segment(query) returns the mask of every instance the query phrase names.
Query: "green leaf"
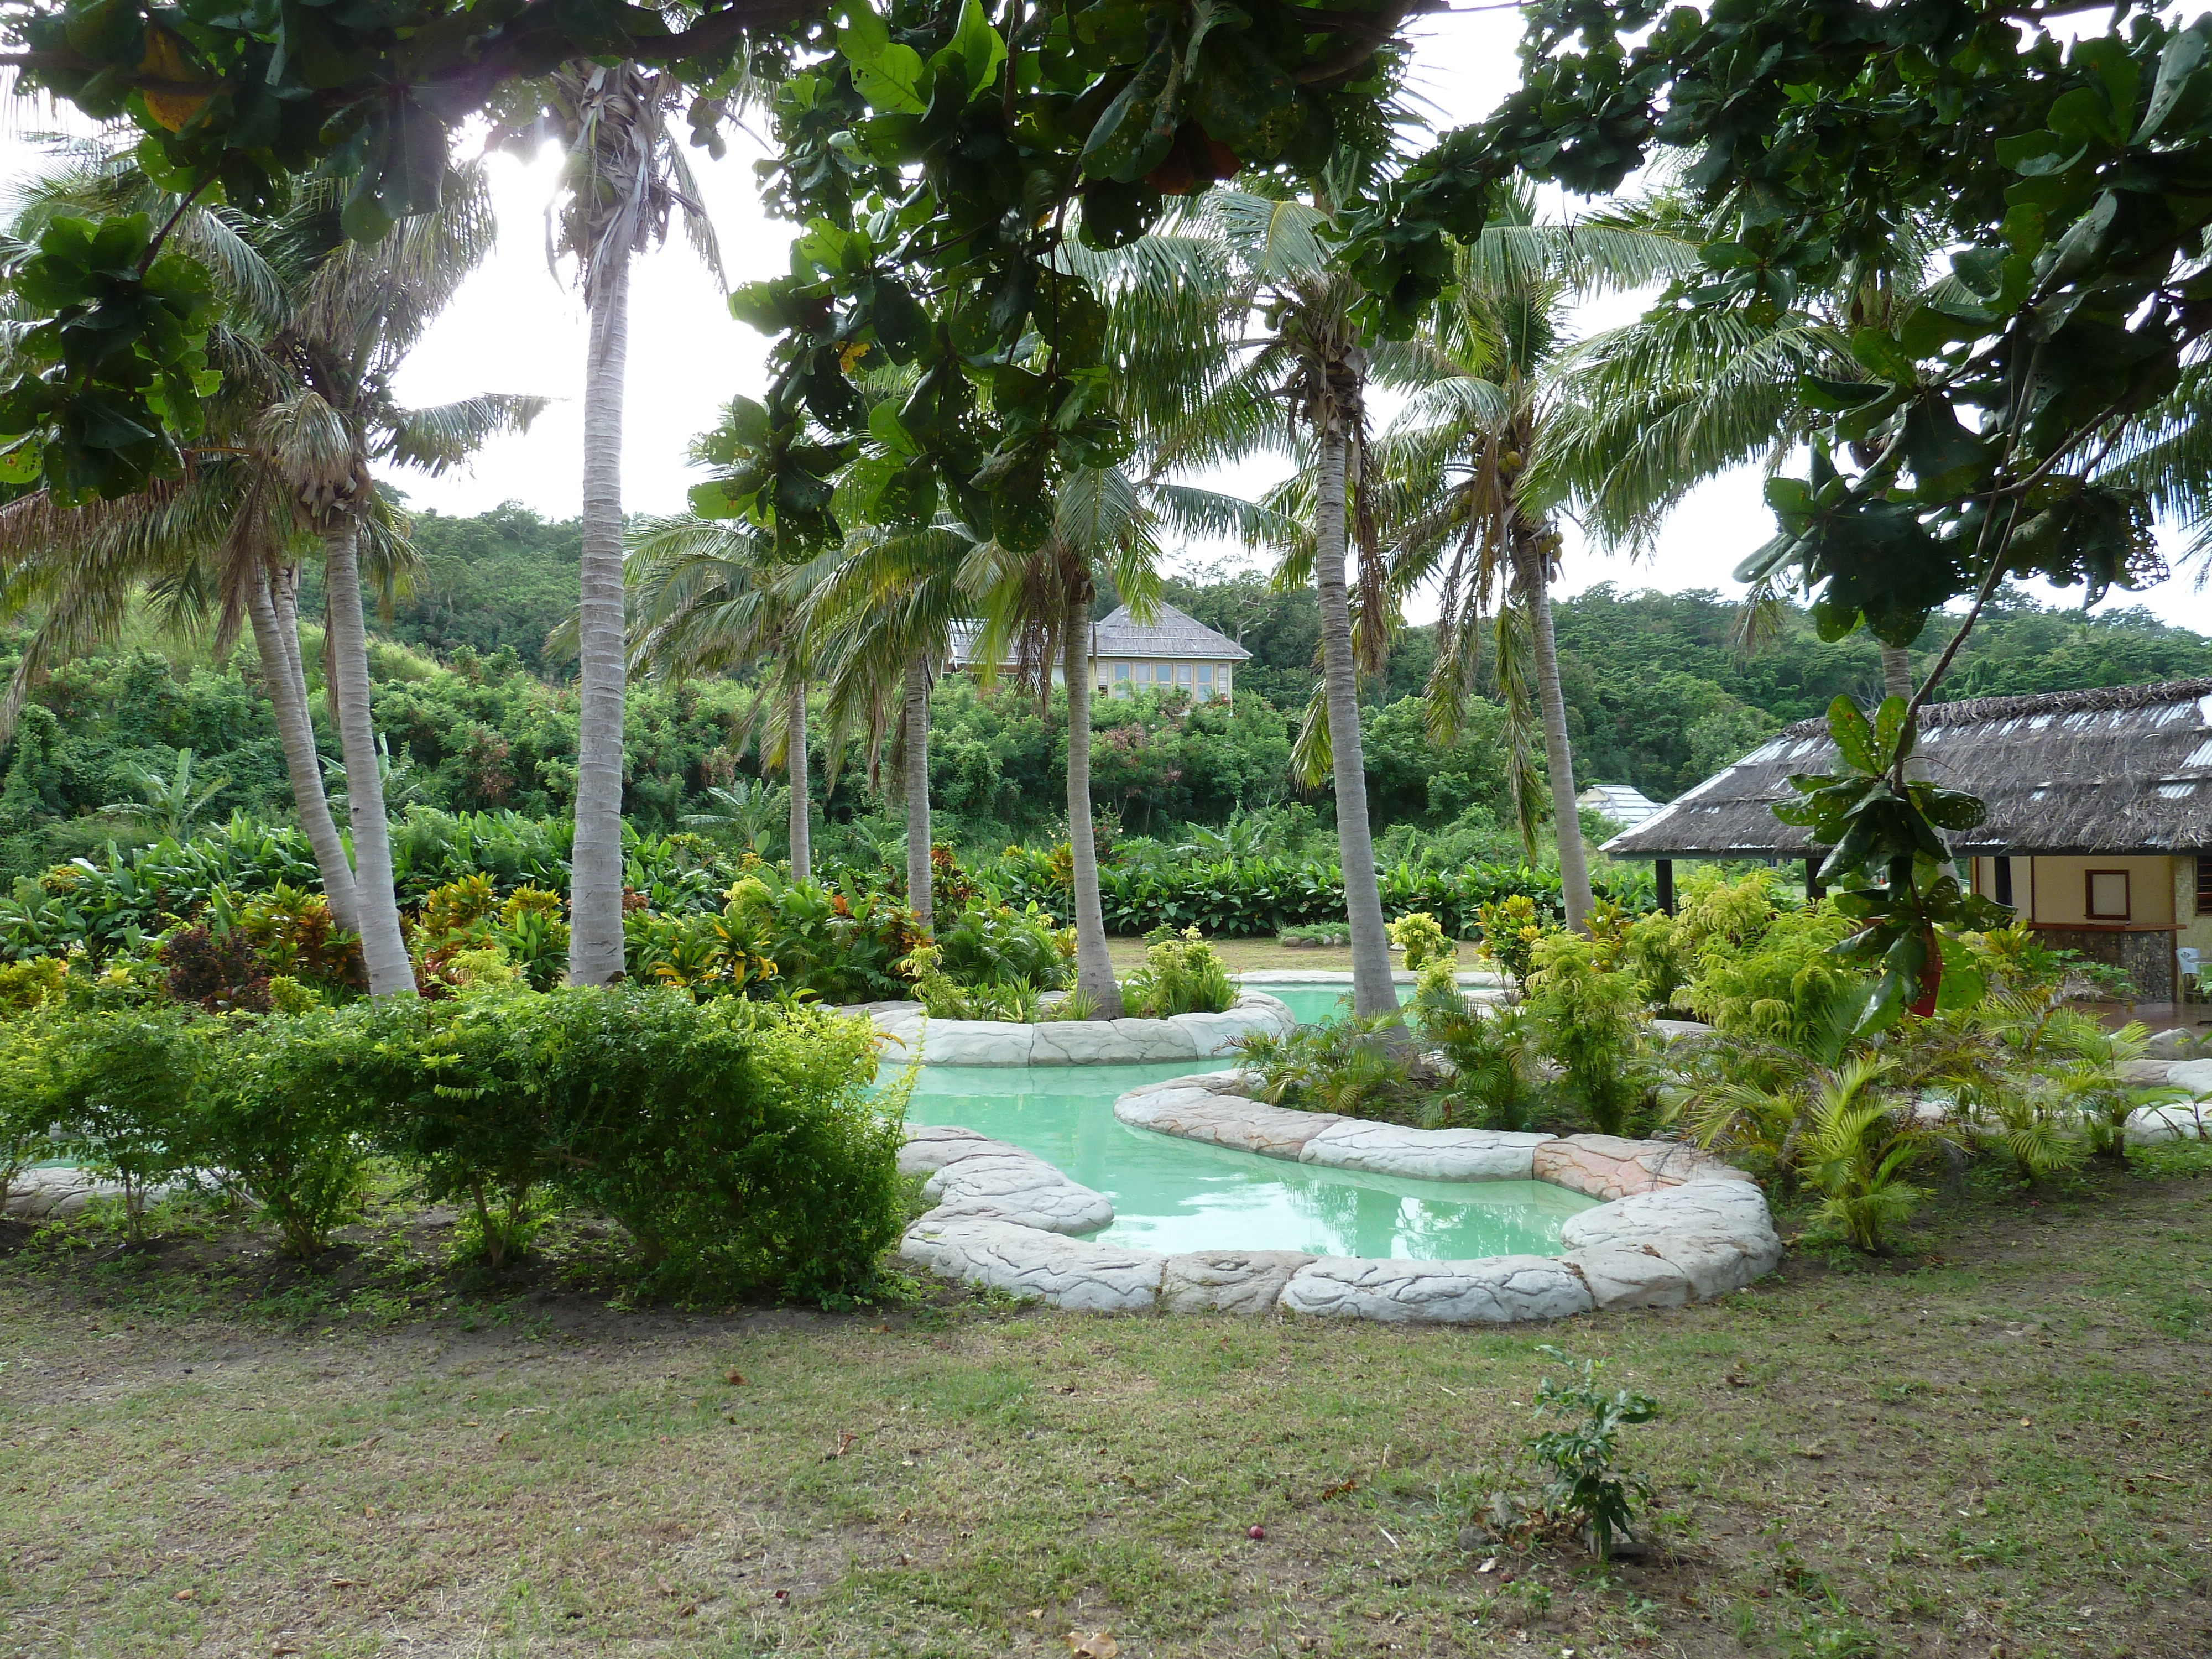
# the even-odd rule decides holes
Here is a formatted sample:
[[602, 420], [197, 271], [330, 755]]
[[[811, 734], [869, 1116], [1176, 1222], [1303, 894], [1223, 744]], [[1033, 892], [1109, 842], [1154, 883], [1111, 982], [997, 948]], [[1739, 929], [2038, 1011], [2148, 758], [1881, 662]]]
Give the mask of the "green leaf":
[[1172, 143], [1182, 73], [1182, 58], [1170, 34], [1160, 33], [1146, 60], [1100, 116], [1086, 140], [1080, 158], [1081, 169], [1088, 178], [1109, 178], [1126, 182], [1141, 178], [1159, 163]]
[[1004, 40], [988, 18], [979, 0], [965, 0], [958, 25], [948, 46], [936, 55], [932, 61], [942, 68], [957, 60], [963, 67], [968, 93], [970, 100], [991, 84], [1007, 54]]
[[1886, 770], [1896, 761], [1898, 742], [1903, 732], [1908, 701], [1901, 696], [1892, 695], [1885, 697], [1878, 708], [1873, 726], [1874, 742], [1878, 764], [1875, 769]]
[[2209, 33], [2212, 33], [2212, 18], [2199, 18], [2188, 27], [2170, 36], [2161, 52], [2151, 97], [2131, 142], [2140, 145], [2154, 137], [2181, 100], [2189, 82], [2207, 58]]
[[847, 60], [855, 88], [875, 111], [917, 115], [927, 111], [934, 76], [916, 50], [890, 40], [887, 23], [860, 0], [844, 8], [847, 22], [838, 32], [838, 46]]
[[1826, 712], [1829, 731], [1845, 762], [1862, 774], [1876, 775], [1882, 770], [1872, 730], [1862, 712], [1847, 695], [1838, 694], [1832, 702]]
[[21, 485], [33, 483], [39, 477], [43, 467], [42, 447], [34, 441], [23, 438], [10, 438], [0, 441], [9, 447], [0, 452], [0, 483]]

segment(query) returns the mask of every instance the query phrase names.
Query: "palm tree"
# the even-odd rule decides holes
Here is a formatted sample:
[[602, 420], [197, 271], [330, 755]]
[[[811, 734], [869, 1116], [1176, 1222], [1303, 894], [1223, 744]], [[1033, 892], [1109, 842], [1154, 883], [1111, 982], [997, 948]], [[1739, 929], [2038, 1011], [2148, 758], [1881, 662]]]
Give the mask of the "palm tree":
[[[1322, 233], [1331, 216], [1323, 207], [1218, 189], [1201, 198], [1186, 216], [1182, 246], [1164, 246], [1148, 274], [1122, 300], [1137, 326], [1178, 346], [1212, 331], [1216, 343], [1171, 376], [1188, 407], [1153, 453], [1155, 472], [1209, 465], [1265, 449], [1297, 453], [1303, 436], [1312, 482], [1312, 535], [1288, 550], [1279, 582], [1311, 573], [1320, 602], [1323, 721], [1310, 720], [1306, 753], [1318, 764], [1323, 749], [1334, 778], [1340, 859], [1352, 945], [1355, 1016], [1378, 1018], [1398, 1008], [1374, 857], [1359, 727], [1358, 676], [1381, 671], [1387, 646], [1385, 574], [1367, 506], [1367, 353], [1354, 318], [1364, 295], [1349, 275], [1331, 268]], [[1358, 623], [1346, 576], [1347, 550], [1359, 546]], [[1261, 312], [1272, 325], [1260, 339], [1242, 338], [1244, 319]]]
[[578, 640], [580, 704], [571, 899], [569, 981], [582, 985], [607, 984], [623, 972], [622, 814], [624, 763], [623, 729], [626, 662], [621, 491], [622, 438], [630, 257], [664, 240], [678, 209], [691, 241], [720, 276], [720, 261], [681, 146], [668, 130], [666, 114], [680, 88], [671, 76], [626, 63], [565, 67], [547, 79], [545, 104], [568, 143], [564, 204], [557, 217], [557, 246], [575, 260], [590, 322], [585, 391], [581, 572]]
[[804, 589], [793, 585], [793, 564], [777, 556], [774, 535], [740, 522], [684, 515], [645, 520], [631, 538], [625, 576], [630, 592], [630, 661], [668, 677], [765, 664], [769, 672], [747, 721], [780, 703], [783, 713], [780, 734], [760, 737], [763, 767], [782, 763], [788, 779], [787, 833], [791, 875], [802, 882], [811, 877], [811, 806], [807, 748], [810, 635], [800, 622]]
[[947, 660], [955, 626], [973, 617], [995, 573], [986, 545], [957, 520], [942, 517], [922, 527], [867, 527], [849, 533], [843, 545], [793, 577], [808, 590], [800, 626], [813, 635], [814, 659], [822, 665], [830, 726], [826, 747], [832, 757], [842, 752], [846, 733], [857, 726], [868, 732], [872, 767], [886, 738], [896, 730], [906, 819], [908, 904], [926, 926], [933, 921], [927, 702], [937, 665]]
[[[1412, 394], [1378, 450], [1382, 508], [1399, 587], [1440, 577], [1441, 599], [1435, 663], [1429, 684], [1431, 731], [1442, 740], [1455, 735], [1477, 682], [1486, 618], [1498, 612], [1498, 676], [1522, 750], [1530, 711], [1540, 732], [1567, 923], [1582, 929], [1592, 907], [1549, 596], [1563, 540], [1554, 520], [1557, 503], [1536, 488], [1531, 461], [1563, 405], [1562, 370], [1570, 360], [1569, 307], [1577, 298], [1609, 288], [1632, 288], [1695, 263], [1696, 245], [1653, 228], [1537, 226], [1527, 197], [1505, 195], [1480, 238], [1456, 250], [1455, 275], [1414, 339], [1380, 354], [1379, 377]], [[1514, 778], [1526, 837], [1535, 818], [1517, 763]]]
[[[461, 462], [493, 432], [526, 428], [544, 400], [489, 394], [428, 409], [407, 409], [392, 398], [390, 382], [409, 351], [491, 246], [494, 228], [479, 169], [452, 174], [440, 212], [403, 222], [374, 245], [346, 240], [335, 223], [338, 187], [326, 179], [305, 180], [284, 212], [264, 221], [165, 198], [122, 157], [79, 156], [76, 175], [41, 195], [32, 210], [52, 215], [88, 196], [175, 202], [179, 231], [222, 254], [231, 313], [213, 339], [226, 375], [185, 475], [119, 500], [65, 510], [39, 492], [0, 511], [0, 559], [8, 606], [41, 600], [46, 611], [0, 713], [9, 720], [45, 663], [107, 636], [137, 592], [149, 587], [179, 619], [220, 607], [224, 639], [241, 612], [252, 622], [303, 826], [313, 844], [335, 920], [360, 934], [374, 995], [411, 991], [415, 983], [398, 924], [373, 728], [360, 587], [363, 561], [387, 585], [411, 557], [393, 516], [368, 483], [372, 460], [441, 471]], [[324, 793], [299, 651], [295, 598], [299, 540], [310, 535], [325, 553], [332, 707], [346, 757], [357, 870], [349, 866]]]

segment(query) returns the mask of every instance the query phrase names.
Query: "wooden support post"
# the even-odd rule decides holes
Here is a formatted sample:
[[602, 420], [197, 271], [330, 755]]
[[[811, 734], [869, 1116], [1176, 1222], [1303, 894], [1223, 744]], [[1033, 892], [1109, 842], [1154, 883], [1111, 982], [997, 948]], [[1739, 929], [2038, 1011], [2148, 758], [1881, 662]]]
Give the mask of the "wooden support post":
[[1663, 913], [1671, 915], [1675, 912], [1675, 898], [1673, 863], [1670, 859], [1656, 860], [1654, 866], [1658, 908]]

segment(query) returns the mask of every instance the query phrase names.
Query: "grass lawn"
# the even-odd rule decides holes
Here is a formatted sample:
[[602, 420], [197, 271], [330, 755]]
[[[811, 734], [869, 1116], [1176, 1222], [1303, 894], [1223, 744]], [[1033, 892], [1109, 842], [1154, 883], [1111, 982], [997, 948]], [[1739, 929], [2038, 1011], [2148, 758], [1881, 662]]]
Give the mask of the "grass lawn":
[[[1688, 1655], [2201, 1656], [2212, 1651], [2212, 1162], [2181, 1152], [2073, 1181], [2037, 1200], [1978, 1186], [1933, 1206], [1893, 1261], [1869, 1265], [1796, 1249], [1778, 1277], [1721, 1304], [1499, 1331], [1057, 1314], [951, 1296], [880, 1310], [623, 1310], [587, 1227], [555, 1229], [548, 1260], [509, 1283], [465, 1287], [443, 1266], [441, 1218], [394, 1204], [309, 1271], [216, 1218], [171, 1215], [157, 1247], [128, 1254], [94, 1223], [43, 1234], [0, 1223], [0, 1655], [1069, 1655], [1069, 1636], [1105, 1632], [1122, 1655]], [[1626, 1431], [1628, 1464], [1657, 1487], [1651, 1558], [1604, 1572], [1562, 1543], [1498, 1548], [1475, 1528], [1530, 1421], [1543, 1342], [1565, 1343], [1660, 1401], [1656, 1421]]]

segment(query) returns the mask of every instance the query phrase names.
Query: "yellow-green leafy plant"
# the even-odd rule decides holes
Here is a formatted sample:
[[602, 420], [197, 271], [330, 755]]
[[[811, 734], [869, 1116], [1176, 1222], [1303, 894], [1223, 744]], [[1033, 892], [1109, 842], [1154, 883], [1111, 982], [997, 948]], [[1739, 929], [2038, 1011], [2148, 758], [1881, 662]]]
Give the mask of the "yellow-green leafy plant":
[[1392, 943], [1404, 950], [1406, 968], [1417, 971], [1434, 958], [1450, 963], [1456, 958], [1456, 947], [1431, 914], [1413, 911], [1387, 924], [1386, 930]]
[[1533, 958], [1537, 944], [1545, 936], [1548, 925], [1531, 898], [1523, 894], [1512, 894], [1499, 901], [1483, 903], [1477, 909], [1477, 925], [1480, 938], [1480, 954], [1497, 963], [1517, 989], [1524, 988], [1534, 964]]
[[1218, 957], [1194, 925], [1177, 935], [1164, 928], [1150, 936], [1145, 965], [1132, 975], [1123, 988], [1125, 1005], [1133, 1015], [1145, 1018], [1167, 1018], [1188, 1012], [1220, 1012], [1232, 1007], [1237, 994]]
[[1621, 933], [1620, 965], [1642, 983], [1647, 1001], [1656, 1009], [1687, 1008], [1679, 999], [1697, 973], [1697, 956], [1690, 933], [1676, 917], [1656, 910], [1633, 919]]
[[1533, 945], [1525, 1000], [1544, 1054], [1562, 1069], [1565, 1091], [1581, 1106], [1600, 1133], [1620, 1134], [1651, 1088], [1651, 1068], [1642, 1049], [1643, 992], [1639, 981], [1626, 973], [1609, 972], [1601, 966], [1595, 944], [1579, 934], [1560, 932], [1541, 939]]
[[[1803, 1036], [1813, 1018], [1836, 996], [1852, 988], [1871, 989], [1872, 980], [1833, 954], [1832, 947], [1854, 933], [1856, 925], [1824, 901], [1794, 911], [1769, 910], [1765, 925], [1748, 934], [1712, 926], [1698, 938], [1696, 976], [1680, 997], [1699, 1017], [1722, 1031], [1787, 1042]], [[1716, 890], [1723, 899], [1749, 884]]]
[[1930, 1138], [1908, 1109], [1887, 1103], [1878, 1088], [1883, 1068], [1879, 1057], [1862, 1054], [1847, 1061], [1820, 1093], [1804, 1143], [1803, 1167], [1808, 1183], [1822, 1195], [1820, 1218], [1853, 1246], [1869, 1253], [1882, 1253], [1891, 1233], [1910, 1216], [1926, 1194], [1906, 1178], [1929, 1150]]

